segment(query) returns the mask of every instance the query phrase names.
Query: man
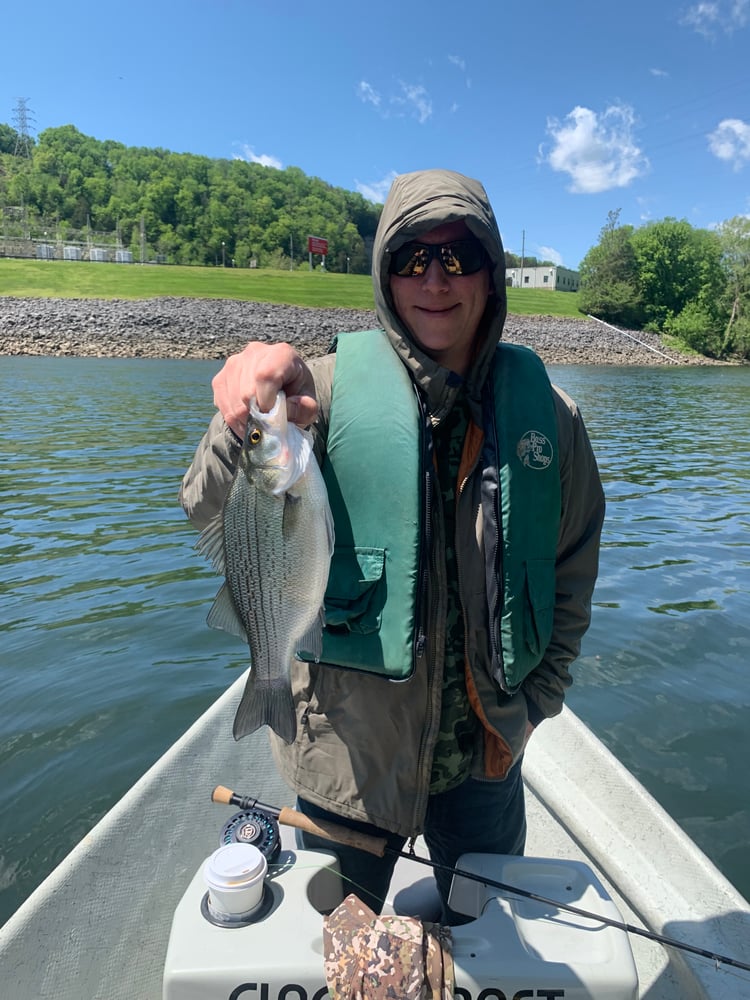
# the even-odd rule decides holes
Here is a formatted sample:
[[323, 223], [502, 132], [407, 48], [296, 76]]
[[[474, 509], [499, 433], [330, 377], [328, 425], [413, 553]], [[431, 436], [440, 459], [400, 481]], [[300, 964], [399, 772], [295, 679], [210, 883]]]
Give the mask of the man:
[[[345, 573], [331, 570], [328, 646], [320, 663], [291, 664], [299, 733], [291, 747], [272, 737], [275, 760], [304, 812], [384, 835], [397, 848], [422, 832], [434, 861], [449, 867], [465, 852], [523, 853], [526, 829], [521, 768], [524, 747], [536, 724], [560, 712], [573, 661], [589, 622], [604, 504], [597, 468], [576, 404], [550, 385], [535, 354], [500, 343], [506, 312], [504, 251], [495, 218], [481, 183], [449, 171], [433, 170], [398, 176], [385, 203], [373, 250], [375, 307], [384, 333], [342, 334], [336, 354], [305, 363], [290, 344], [252, 344], [228, 360], [212, 384], [218, 410], [183, 481], [181, 503], [198, 528], [220, 509], [235, 470], [252, 396], [267, 411], [283, 387], [291, 420], [310, 427], [328, 480]], [[366, 903], [379, 911], [395, 862], [343, 848], [339, 851], [343, 873]], [[408, 601], [397, 608], [388, 596], [402, 580], [413, 580]], [[446, 919], [459, 919], [447, 909], [450, 874], [436, 872]], [[384, 653], [393, 634], [406, 634], [405, 656]], [[357, 591], [342, 602], [338, 587]]]

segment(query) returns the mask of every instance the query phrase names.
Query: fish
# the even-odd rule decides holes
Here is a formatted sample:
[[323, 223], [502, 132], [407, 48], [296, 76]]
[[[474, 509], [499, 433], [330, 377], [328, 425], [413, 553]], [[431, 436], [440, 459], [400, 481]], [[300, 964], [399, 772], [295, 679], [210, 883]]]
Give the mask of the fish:
[[225, 578], [206, 620], [208, 625], [240, 637], [249, 644], [250, 673], [234, 719], [233, 734], [236, 741], [267, 724], [285, 743], [293, 743], [298, 727], [289, 674], [292, 658], [303, 653], [307, 659], [320, 660], [325, 617], [324, 599], [334, 542], [334, 526], [324, 479], [314, 454], [311, 434], [288, 421], [285, 394], [281, 389], [270, 412], [259, 412], [255, 398], [250, 401], [248, 424], [236, 472], [222, 509], [198, 537], [197, 548]]

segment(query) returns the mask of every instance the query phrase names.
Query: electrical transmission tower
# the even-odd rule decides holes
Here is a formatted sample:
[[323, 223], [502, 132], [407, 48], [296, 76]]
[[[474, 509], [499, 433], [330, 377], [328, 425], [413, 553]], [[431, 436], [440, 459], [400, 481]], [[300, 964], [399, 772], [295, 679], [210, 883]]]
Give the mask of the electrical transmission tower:
[[18, 97], [14, 112], [13, 121], [16, 132], [16, 139], [14, 155], [31, 159], [32, 141], [30, 133], [35, 120], [28, 106], [28, 99]]

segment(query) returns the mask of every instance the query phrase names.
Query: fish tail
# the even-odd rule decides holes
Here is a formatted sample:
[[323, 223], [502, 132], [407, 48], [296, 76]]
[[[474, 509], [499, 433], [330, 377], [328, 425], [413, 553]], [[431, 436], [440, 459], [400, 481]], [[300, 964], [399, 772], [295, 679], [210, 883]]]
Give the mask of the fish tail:
[[255, 671], [251, 669], [250, 675], [238, 707], [233, 726], [233, 739], [238, 740], [254, 732], [262, 726], [267, 725], [282, 739], [289, 744], [295, 740], [297, 729], [297, 719], [291, 692], [287, 678], [271, 680], [257, 678]]

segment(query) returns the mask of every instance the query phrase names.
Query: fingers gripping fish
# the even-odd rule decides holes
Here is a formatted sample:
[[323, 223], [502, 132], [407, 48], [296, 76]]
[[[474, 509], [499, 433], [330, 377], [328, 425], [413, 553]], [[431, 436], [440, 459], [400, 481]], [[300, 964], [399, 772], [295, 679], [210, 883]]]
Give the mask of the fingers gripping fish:
[[233, 735], [237, 740], [267, 724], [288, 744], [294, 740], [298, 725], [288, 677], [291, 660], [299, 650], [317, 659], [322, 651], [323, 603], [333, 546], [333, 523], [324, 481], [313, 453], [311, 435], [287, 421], [285, 394], [281, 390], [270, 413], [260, 412], [252, 399], [246, 434], [235, 477], [221, 513], [201, 534], [196, 546], [226, 578], [207, 617], [208, 624], [243, 638], [250, 647], [251, 670], [234, 722]]

